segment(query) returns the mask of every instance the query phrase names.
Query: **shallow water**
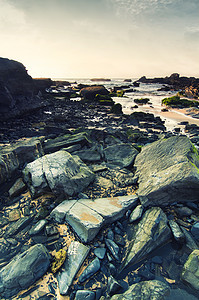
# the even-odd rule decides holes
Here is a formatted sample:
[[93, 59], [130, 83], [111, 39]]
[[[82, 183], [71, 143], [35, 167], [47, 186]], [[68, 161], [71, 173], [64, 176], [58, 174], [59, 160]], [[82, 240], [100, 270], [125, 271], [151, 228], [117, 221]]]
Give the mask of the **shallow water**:
[[[199, 120], [185, 114], [187, 112], [182, 109], [171, 109], [170, 108], [168, 112], [164, 112], [160, 111], [165, 107], [161, 103], [164, 98], [174, 96], [178, 91], [167, 91], [169, 92], [161, 91], [157, 90], [165, 85], [159, 84], [150, 84], [140, 83], [140, 87], [136, 87], [130, 86], [135, 90], [134, 92], [126, 93], [124, 97], [113, 97], [114, 101], [121, 104], [125, 114], [130, 114], [135, 111], [140, 111], [153, 114], [156, 116], [160, 116], [163, 121], [165, 121], [165, 125], [168, 131], [172, 131], [175, 127], [179, 127], [183, 128], [184, 127], [178, 124], [183, 121], [187, 121], [191, 124], [195, 124], [199, 125]], [[111, 81], [98, 81], [94, 82], [89, 79], [64, 79], [73, 82], [92, 85], [95, 84], [100, 85], [104, 85], [109, 91], [115, 86], [120, 86], [124, 85], [129, 86], [133, 83], [125, 82], [124, 83], [124, 79], [111, 79]], [[133, 108], [136, 104], [133, 100], [137, 98], [150, 98], [150, 103], [145, 105], [141, 105], [137, 108]], [[131, 82], [138, 80], [138, 78], [134, 78]], [[80, 98], [77, 99], [80, 100]]]

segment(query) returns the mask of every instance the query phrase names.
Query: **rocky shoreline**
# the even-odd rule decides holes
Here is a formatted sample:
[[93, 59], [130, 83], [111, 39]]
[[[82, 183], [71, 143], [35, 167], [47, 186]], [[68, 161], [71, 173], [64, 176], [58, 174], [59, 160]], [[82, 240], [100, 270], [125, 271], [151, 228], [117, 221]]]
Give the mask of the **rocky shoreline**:
[[198, 203], [199, 189], [199, 158], [197, 150], [199, 143], [199, 126], [185, 123], [186, 135], [182, 135], [177, 129], [173, 132], [167, 132], [164, 123], [160, 118], [148, 113], [135, 112], [130, 115], [123, 115], [120, 109], [113, 112], [107, 99], [102, 98], [106, 93], [87, 97], [87, 101], [77, 101], [68, 96], [67, 92], [62, 93], [58, 86], [59, 94], [39, 92], [40, 106], [22, 112], [18, 117], [12, 117], [8, 113], [6, 121], [1, 120], [0, 147], [0, 198], [1, 202], [0, 235], [0, 299], [77, 299], [179, 299], [198, 299], [199, 281], [198, 273], [199, 263], [199, 207]]

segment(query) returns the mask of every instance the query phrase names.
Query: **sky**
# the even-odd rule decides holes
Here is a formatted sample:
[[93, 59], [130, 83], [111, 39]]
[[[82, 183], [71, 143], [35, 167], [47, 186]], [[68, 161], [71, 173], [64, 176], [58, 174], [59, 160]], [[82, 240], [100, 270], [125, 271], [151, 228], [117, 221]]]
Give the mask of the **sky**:
[[160, 76], [166, 76], [176, 72], [183, 76], [192, 76], [199, 77], [199, 0], [0, 0], [0, 56], [19, 61], [23, 63], [32, 77], [71, 78], [91, 78], [95, 77], [116, 78], [133, 78], [143, 76], [151, 77]]

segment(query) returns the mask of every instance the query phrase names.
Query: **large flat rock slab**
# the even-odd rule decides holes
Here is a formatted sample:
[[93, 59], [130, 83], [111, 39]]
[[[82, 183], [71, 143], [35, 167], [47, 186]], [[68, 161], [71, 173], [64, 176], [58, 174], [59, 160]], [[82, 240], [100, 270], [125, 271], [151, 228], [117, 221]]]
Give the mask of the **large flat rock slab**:
[[138, 262], [145, 258], [150, 253], [158, 247], [169, 241], [171, 237], [171, 232], [169, 227], [167, 223], [168, 221], [166, 216], [162, 209], [158, 207], [154, 207], [146, 211], [142, 219], [139, 223], [138, 228], [133, 239], [130, 244], [129, 248], [128, 253], [124, 262], [123, 267], [124, 268], [128, 267], [129, 265], [133, 265]]
[[198, 201], [199, 195], [199, 157], [196, 149], [194, 146], [186, 136], [174, 136], [167, 139], [162, 139], [155, 142], [142, 148], [141, 153], [137, 155], [135, 160], [136, 176], [138, 176], [138, 181], [139, 185], [138, 194], [143, 205], [156, 205], [163, 206], [175, 201]]
[[73, 156], [69, 153], [61, 150], [54, 153], [46, 155], [38, 159], [31, 163], [29, 163], [23, 171], [24, 179], [29, 187], [30, 190], [33, 197], [49, 191], [59, 195], [65, 194], [71, 196], [82, 191], [86, 187], [93, 181], [95, 176], [93, 172], [81, 161], [78, 156]]
[[111, 223], [123, 217], [123, 216], [127, 210], [136, 207], [139, 198], [135, 195], [130, 195], [128, 196], [124, 196], [108, 198], [98, 198], [94, 200], [87, 199], [73, 200], [67, 200], [63, 202], [54, 209], [51, 213], [51, 217], [60, 222], [65, 222], [69, 223], [82, 241], [87, 243], [93, 240], [103, 226], [108, 223]]
[[45, 273], [50, 265], [50, 256], [46, 248], [42, 244], [38, 244], [33, 246], [24, 252], [14, 257], [11, 262], [1, 269], [0, 274], [0, 295], [10, 300], [12, 296], [17, 294], [21, 290], [29, 288], [34, 282], [42, 277]]
[[72, 283], [74, 278], [79, 270], [82, 264], [86, 258], [89, 252], [90, 249], [91, 248], [82, 244], [77, 241], [72, 241], [68, 249], [67, 256], [63, 266], [62, 265], [61, 271], [58, 272], [57, 276], [58, 284], [61, 296], [62, 295], [67, 295], [68, 291], [69, 288]]

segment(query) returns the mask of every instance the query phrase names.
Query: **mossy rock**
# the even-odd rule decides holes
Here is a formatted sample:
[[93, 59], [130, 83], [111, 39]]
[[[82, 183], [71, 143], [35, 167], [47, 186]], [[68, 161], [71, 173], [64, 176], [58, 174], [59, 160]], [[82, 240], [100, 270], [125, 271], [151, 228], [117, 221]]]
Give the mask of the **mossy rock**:
[[52, 262], [51, 269], [52, 273], [56, 273], [58, 271], [65, 261], [67, 253], [64, 249], [60, 249], [57, 253], [56, 251], [54, 255], [53, 254], [54, 258], [54, 261]]
[[122, 109], [122, 105], [119, 103], [117, 103], [113, 105], [110, 111], [110, 112], [115, 114], [118, 115], [123, 114]]
[[170, 97], [169, 98], [165, 98], [162, 100], [162, 104], [167, 105], [165, 106], [178, 107], [186, 108], [191, 107], [195, 107], [199, 105], [199, 102], [197, 101], [185, 99], [180, 98], [180, 96], [176, 96], [178, 95]]
[[134, 102], [138, 104], [146, 104], [151, 100], [148, 98], [141, 98], [139, 99], [134, 99]]

